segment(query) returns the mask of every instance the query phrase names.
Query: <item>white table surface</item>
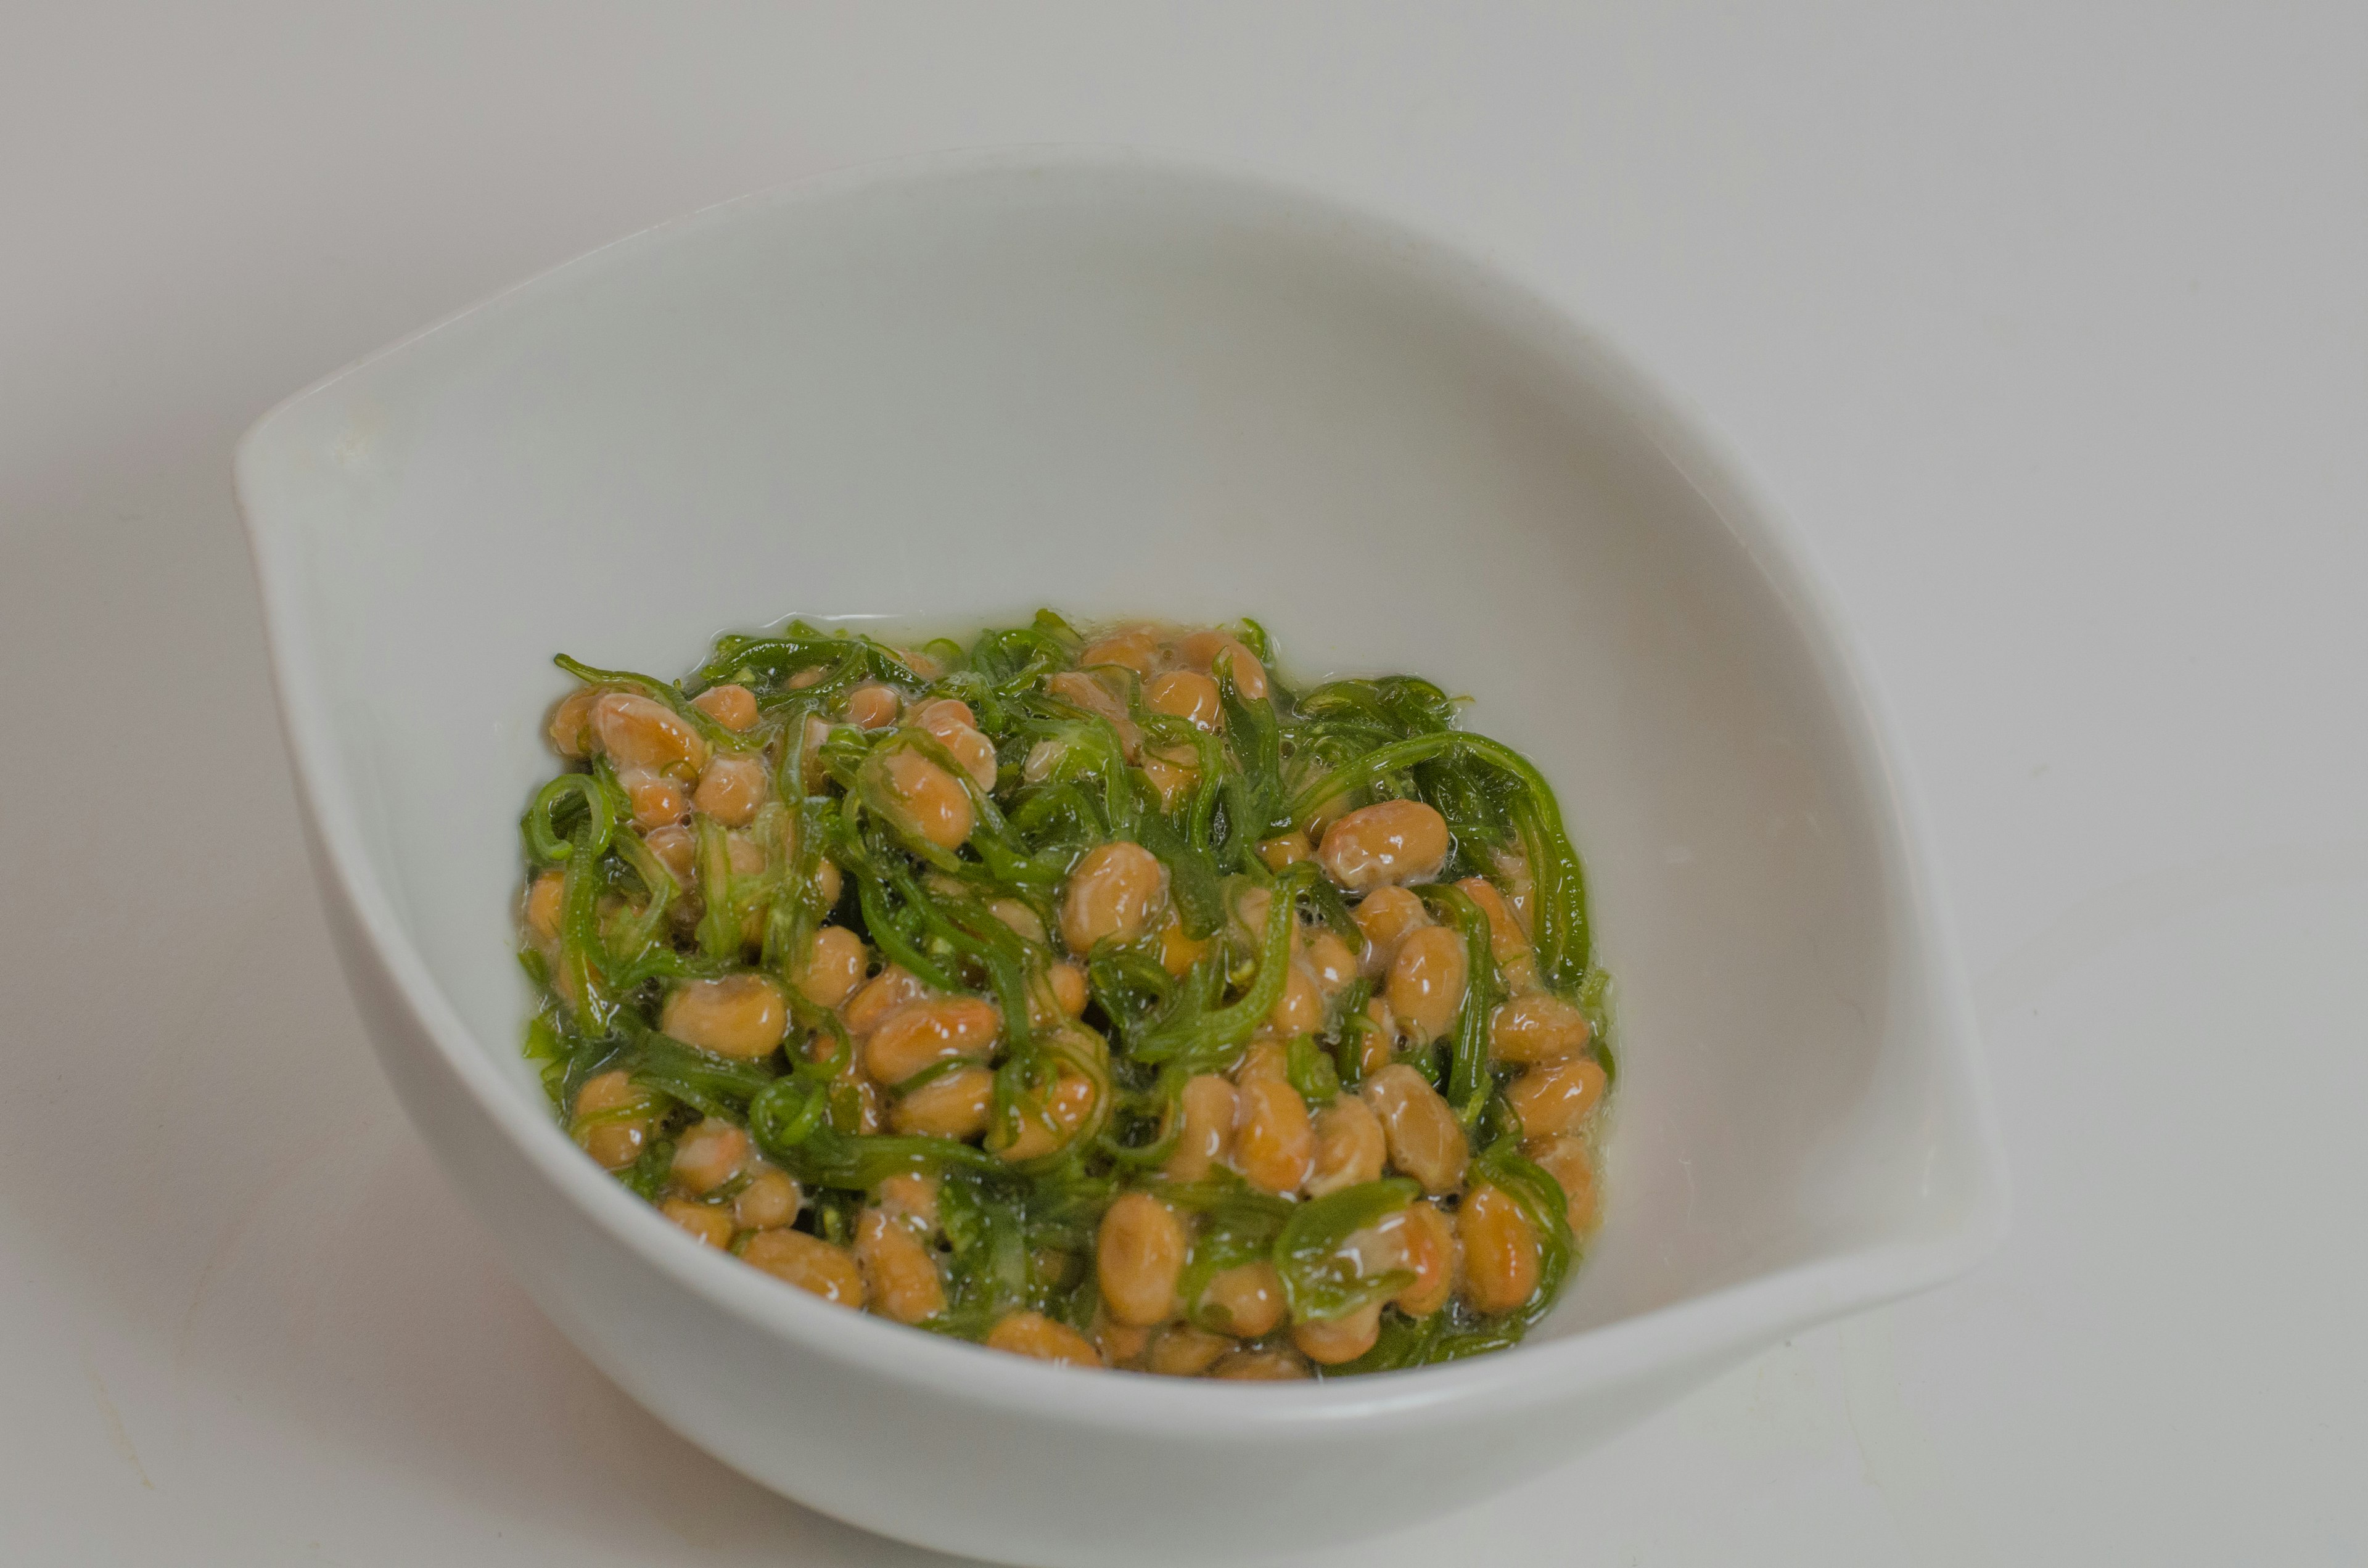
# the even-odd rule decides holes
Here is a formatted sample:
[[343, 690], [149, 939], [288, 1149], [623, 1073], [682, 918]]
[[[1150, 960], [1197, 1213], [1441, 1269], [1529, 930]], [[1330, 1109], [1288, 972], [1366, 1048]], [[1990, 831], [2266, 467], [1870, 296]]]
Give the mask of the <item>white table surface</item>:
[[947, 1562], [871, 1540], [764, 1494], [656, 1427], [541, 1322], [423, 1153], [366, 1052], [308, 885], [226, 467], [235, 436], [279, 396], [395, 335], [607, 238], [749, 188], [884, 154], [1017, 141], [1130, 141], [1267, 164], [1364, 195], [1466, 237], [1571, 303], [1687, 393], [1803, 524], [1877, 659], [1936, 826], [1979, 1001], [2017, 1189], [2014, 1239], [1966, 1282], [1778, 1348], [1617, 1442], [1494, 1503], [1308, 1563], [2295, 1564], [2368, 1562], [2368, 7], [2042, 4], [1950, 7], [1121, 6], [68, 5], [0, 0], [0, 1560], [11, 1563], [911, 1563]]

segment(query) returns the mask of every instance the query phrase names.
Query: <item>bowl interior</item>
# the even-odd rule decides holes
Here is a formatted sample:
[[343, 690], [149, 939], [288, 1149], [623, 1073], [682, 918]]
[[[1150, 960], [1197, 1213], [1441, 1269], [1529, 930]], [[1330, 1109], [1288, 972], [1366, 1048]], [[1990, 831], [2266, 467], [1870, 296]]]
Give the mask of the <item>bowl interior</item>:
[[516, 1096], [541, 1099], [518, 1045], [527, 993], [510, 956], [518, 810], [550, 767], [540, 720], [567, 684], [551, 654], [676, 676], [698, 661], [713, 632], [805, 614], [968, 628], [1051, 605], [1075, 616], [1258, 617], [1278, 637], [1288, 673], [1418, 671], [1474, 698], [1469, 722], [1530, 754], [1555, 783], [1591, 874], [1599, 943], [1616, 973], [1624, 1044], [1603, 1237], [1546, 1334], [1568, 1334], [1778, 1269], [1886, 1243], [1947, 1239], [1987, 1199], [1976, 1122], [1949, 1064], [1948, 1022], [1883, 775], [1854, 698], [1770, 542], [1623, 369], [1523, 294], [1394, 231], [1282, 191], [1117, 162], [1004, 164], [754, 199], [609, 248], [373, 360], [288, 405], [249, 438], [240, 482], [262, 548], [290, 589], [277, 605], [292, 724], [318, 726], [327, 774], [313, 780], [330, 837], [347, 830], [427, 970]]

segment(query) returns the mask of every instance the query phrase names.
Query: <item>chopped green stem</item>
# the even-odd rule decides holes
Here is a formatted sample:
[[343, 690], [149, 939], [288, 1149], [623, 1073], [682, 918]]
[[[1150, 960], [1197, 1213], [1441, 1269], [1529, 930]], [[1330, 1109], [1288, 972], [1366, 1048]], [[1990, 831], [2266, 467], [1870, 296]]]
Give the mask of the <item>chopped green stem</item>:
[[1415, 1278], [1411, 1272], [1399, 1267], [1371, 1274], [1360, 1272], [1360, 1259], [1346, 1244], [1353, 1235], [1406, 1207], [1421, 1195], [1420, 1185], [1405, 1177], [1391, 1177], [1354, 1186], [1298, 1206], [1281, 1230], [1272, 1247], [1272, 1261], [1282, 1280], [1292, 1322], [1304, 1323], [1333, 1319], [1400, 1291]]
[[1446, 1097], [1467, 1130], [1478, 1121], [1495, 1087], [1489, 1073], [1489, 1022], [1495, 1007], [1505, 994], [1494, 960], [1487, 916], [1467, 894], [1450, 883], [1419, 889], [1421, 896], [1462, 936], [1465, 943], [1467, 975], [1463, 998], [1450, 1031], [1451, 1051]]
[[1313, 873], [1304, 863], [1277, 879], [1259, 950], [1256, 977], [1243, 995], [1230, 1006], [1162, 1022], [1146, 1035], [1133, 1053], [1140, 1061], [1157, 1062], [1173, 1058], [1212, 1062], [1239, 1049], [1281, 998], [1288, 980], [1291, 937], [1296, 921], [1296, 899]]

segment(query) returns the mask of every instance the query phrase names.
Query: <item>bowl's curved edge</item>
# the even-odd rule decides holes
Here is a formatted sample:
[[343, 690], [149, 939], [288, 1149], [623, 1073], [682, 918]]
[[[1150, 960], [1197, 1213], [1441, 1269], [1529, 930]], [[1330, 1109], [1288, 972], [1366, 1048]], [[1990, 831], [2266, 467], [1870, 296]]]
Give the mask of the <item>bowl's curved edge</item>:
[[[1412, 1421], [1442, 1406], [1479, 1402], [1526, 1406], [1631, 1381], [1641, 1369], [1718, 1358], [1944, 1281], [1977, 1263], [2007, 1233], [2003, 1149], [1976, 1053], [1978, 1039], [1914, 790], [1900, 767], [1880, 695], [1796, 529], [1692, 408], [1679, 401], [1615, 346], [1500, 262], [1365, 200], [1349, 200], [1275, 174], [1131, 149], [1024, 147], [882, 161], [754, 192], [621, 237], [490, 296], [319, 380], [265, 413], [238, 442], [233, 475], [257, 579], [283, 732], [332, 884], [376, 949], [424, 1035], [534, 1165], [632, 1254], [719, 1307], [884, 1377], [949, 1387], [988, 1404], [1037, 1412], [1057, 1403], [1066, 1417], [1116, 1431], [1147, 1426], [1219, 1435], [1249, 1415], [1280, 1426]], [[1831, 679], [1862, 762], [1885, 778], [1890, 849], [1918, 926], [1916, 951], [1975, 1144], [1976, 1201], [1962, 1225], [1941, 1239], [1870, 1248], [1742, 1283], [1519, 1353], [1385, 1378], [1292, 1388], [1212, 1390], [1180, 1381], [1128, 1379], [1122, 1385], [907, 1332], [810, 1300], [696, 1244], [586, 1163], [550, 1119], [520, 1102], [433, 981], [365, 857], [343, 766], [331, 745], [289, 520], [272, 516], [267, 472], [270, 441], [299, 412], [368, 369], [583, 269], [613, 263], [689, 230], [885, 183], [1014, 171], [1108, 169], [1224, 185], [1310, 209], [1389, 242], [1403, 256], [1514, 304], [1613, 384], [1661, 452], [1694, 484], [1792, 607], [1796, 626]]]
[[1862, 764], [1884, 782], [1879, 797], [1891, 804], [1883, 828], [1912, 925], [1930, 1017], [1961, 1100], [1973, 1169], [1971, 1201], [1963, 1223], [1943, 1242], [1913, 1250], [1924, 1256], [1919, 1290], [1965, 1272], [2004, 1242], [2011, 1229], [2010, 1182], [1996, 1107], [1981, 1058], [1982, 1040], [1942, 873], [1915, 774], [1901, 748], [1892, 702], [1804, 533], [1703, 414], [1611, 348], [1598, 346], [1651, 401], [1645, 409], [1661, 450], [1746, 548], [1793, 613], [1794, 628], [1817, 659], [1839, 703]]

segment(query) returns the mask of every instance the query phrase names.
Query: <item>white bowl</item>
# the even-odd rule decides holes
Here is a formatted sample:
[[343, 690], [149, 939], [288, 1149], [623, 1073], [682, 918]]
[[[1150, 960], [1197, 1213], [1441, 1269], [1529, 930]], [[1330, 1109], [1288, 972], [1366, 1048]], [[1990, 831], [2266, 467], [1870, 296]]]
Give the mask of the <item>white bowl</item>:
[[[1463, 1505], [1564, 1460], [1782, 1335], [1957, 1274], [2001, 1237], [2005, 1188], [1962, 982], [1864, 678], [1789, 533], [1696, 426], [1604, 344], [1506, 278], [1395, 223], [1300, 190], [1128, 154], [1032, 152], [932, 160], [757, 195], [609, 245], [378, 355], [282, 404], [243, 440], [235, 466], [324, 903], [362, 1015], [404, 1104], [543, 1310], [586, 1355], [672, 1427], [748, 1475], [829, 1515], [936, 1549], [1040, 1564], [1206, 1562], [1380, 1530]], [[597, 1170], [556, 1128], [518, 1047], [527, 995], [510, 952], [518, 810], [551, 767], [538, 718], [565, 685], [552, 653], [672, 675], [697, 664], [712, 634], [801, 612], [983, 624], [1046, 604], [1080, 616], [1259, 617], [1295, 671], [1414, 669], [1477, 698], [1471, 722], [1529, 753], [1556, 784], [1588, 867], [1625, 1036], [1603, 1234], [1554, 1316], [1518, 1351], [1443, 1368], [1318, 1385], [1249, 1387], [1054, 1369], [837, 1310], [698, 1245]]]

